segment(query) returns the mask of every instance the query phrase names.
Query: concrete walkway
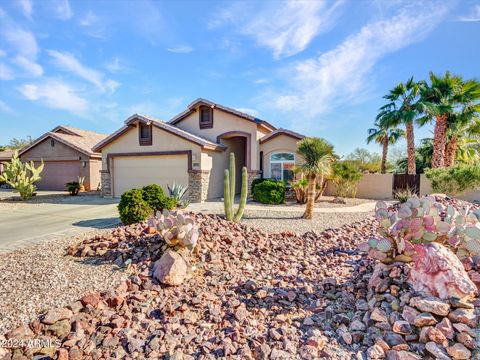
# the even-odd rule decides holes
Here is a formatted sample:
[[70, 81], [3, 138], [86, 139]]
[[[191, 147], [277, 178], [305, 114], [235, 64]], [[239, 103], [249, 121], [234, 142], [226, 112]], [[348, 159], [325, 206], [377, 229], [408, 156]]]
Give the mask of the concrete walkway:
[[84, 196], [72, 197], [68, 196], [54, 201], [46, 199], [44, 203], [37, 201], [33, 203], [19, 203], [15, 202], [9, 203], [4, 202], [0, 208], [0, 253], [7, 252], [44, 241], [61, 234], [72, 235], [98, 229], [116, 226], [119, 222], [116, 206], [118, 200], [104, 199], [98, 196]]

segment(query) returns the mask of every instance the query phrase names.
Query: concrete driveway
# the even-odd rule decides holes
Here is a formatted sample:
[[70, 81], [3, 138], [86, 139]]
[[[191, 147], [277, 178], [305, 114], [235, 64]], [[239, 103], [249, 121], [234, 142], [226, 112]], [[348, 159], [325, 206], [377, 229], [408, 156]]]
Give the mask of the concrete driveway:
[[[97, 195], [77, 196], [59, 196], [53, 197], [49, 196], [39, 197], [32, 202], [0, 202], [0, 254], [41, 242], [57, 236], [69, 236], [97, 229], [112, 227], [116, 226], [119, 222], [117, 208], [117, 199], [104, 199]], [[0, 198], [5, 198], [7, 194], [0, 194]]]

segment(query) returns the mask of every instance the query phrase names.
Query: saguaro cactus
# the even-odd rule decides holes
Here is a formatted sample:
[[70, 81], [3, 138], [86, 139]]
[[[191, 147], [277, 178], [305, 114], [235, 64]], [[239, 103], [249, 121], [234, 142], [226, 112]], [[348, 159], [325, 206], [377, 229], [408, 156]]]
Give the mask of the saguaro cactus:
[[230, 153], [229, 164], [229, 169], [225, 169], [224, 176], [224, 203], [225, 215], [227, 220], [232, 220], [235, 222], [239, 222], [242, 218], [246, 203], [248, 192], [248, 174], [246, 166], [242, 168], [242, 182], [240, 200], [239, 206], [234, 216], [233, 209], [235, 193], [235, 158], [234, 153]]

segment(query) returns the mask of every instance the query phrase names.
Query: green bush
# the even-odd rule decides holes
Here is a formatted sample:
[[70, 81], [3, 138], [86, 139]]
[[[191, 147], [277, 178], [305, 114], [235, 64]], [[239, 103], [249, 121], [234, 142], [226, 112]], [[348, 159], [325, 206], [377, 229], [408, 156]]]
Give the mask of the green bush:
[[262, 181], [257, 183], [253, 188], [253, 199], [258, 202], [266, 204], [280, 204], [284, 202], [285, 198], [286, 187], [282, 180], [266, 179]]
[[154, 184], [153, 184], [142, 187], [143, 198], [150, 207], [155, 211], [163, 211], [164, 209], [171, 210], [176, 207], [177, 201], [170, 197], [166, 196], [161, 186]]
[[264, 178], [254, 178], [251, 184], [250, 193], [251, 194], [253, 195], [254, 187], [258, 184], [268, 180], [272, 180], [276, 181], [274, 179]]
[[120, 218], [123, 223], [127, 225], [139, 222], [146, 220], [149, 216], [153, 215], [153, 209], [143, 198], [143, 193], [142, 189], [131, 189], [122, 194], [118, 207]]
[[450, 195], [456, 195], [468, 190], [473, 189], [478, 186], [480, 186], [480, 166], [472, 165], [462, 165], [464, 164], [446, 168], [427, 169], [425, 173], [427, 177], [431, 182], [432, 188], [434, 192], [443, 193]]
[[337, 162], [332, 165], [333, 174], [330, 180], [335, 184], [336, 190], [336, 196], [343, 197], [355, 197], [357, 189], [357, 184], [361, 179], [363, 175], [357, 165], [348, 161], [343, 161], [341, 162]]

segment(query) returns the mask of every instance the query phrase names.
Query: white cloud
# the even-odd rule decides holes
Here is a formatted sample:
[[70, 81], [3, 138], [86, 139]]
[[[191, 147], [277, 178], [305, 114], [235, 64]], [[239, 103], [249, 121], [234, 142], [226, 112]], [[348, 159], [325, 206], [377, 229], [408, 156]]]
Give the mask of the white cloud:
[[255, 117], [259, 117], [259, 112], [257, 110], [249, 108], [236, 108], [236, 110], [250, 115]]
[[26, 73], [27, 74], [36, 77], [42, 76], [43, 74], [43, 67], [38, 64], [32, 61], [25, 57], [21, 56], [18, 56], [12, 60], [15, 64], [22, 68]]
[[31, 19], [33, 9], [33, 5], [31, 1], [32, 0], [18, 0], [17, 3], [20, 7], [25, 17], [26, 17], [29, 19]]
[[112, 73], [116, 73], [120, 71], [125, 69], [125, 66], [123, 65], [118, 57], [115, 57], [114, 59], [105, 65], [105, 67], [108, 71]]
[[12, 28], [8, 28], [4, 33], [6, 40], [17, 50], [19, 54], [29, 59], [35, 59], [39, 51], [39, 48], [35, 37], [33, 33], [29, 31], [24, 30], [18, 27], [14, 27]]
[[11, 80], [15, 78], [15, 75], [12, 69], [8, 66], [2, 63], [0, 63], [0, 80]]
[[93, 69], [87, 67], [80, 63], [78, 59], [70, 53], [62, 52], [54, 50], [47, 50], [48, 54], [54, 58], [55, 62], [61, 69], [72, 73], [89, 82], [93, 84], [102, 91], [107, 91], [114, 92], [119, 85], [120, 84], [110, 79], [106, 79], [103, 73]]
[[331, 50], [322, 54], [318, 57], [298, 62], [284, 71], [287, 91], [279, 91], [280, 95], [268, 94], [276, 97], [275, 106], [278, 110], [301, 112], [303, 116], [308, 118], [327, 113], [340, 104], [348, 102], [359, 101], [359, 97], [364, 97], [370, 84], [368, 77], [377, 63], [384, 57], [409, 45], [423, 40], [444, 17], [448, 10], [448, 6], [443, 6], [439, 3], [419, 3], [423, 5], [406, 7], [399, 10], [395, 16], [369, 23]]
[[98, 19], [98, 18], [90, 9], [87, 14], [81, 19], [79, 23], [81, 26], [88, 27], [92, 26], [97, 23]]
[[[289, 0], [285, 2], [265, 2], [263, 7], [252, 9], [248, 11], [239, 9], [236, 3], [232, 9], [224, 9], [218, 14], [216, 19], [209, 24], [209, 28], [214, 28], [226, 23], [233, 23], [238, 32], [253, 37], [260, 46], [264, 46], [271, 49], [275, 58], [292, 56], [304, 50], [316, 36], [331, 29], [336, 20], [339, 7], [343, 4], [343, 0], [332, 2], [326, 0], [322, 1], [297, 1]], [[248, 17], [241, 17], [242, 13], [248, 13]]]
[[49, 79], [42, 84], [25, 84], [19, 87], [18, 89], [26, 99], [36, 102], [40, 102], [46, 106], [52, 108], [65, 110], [75, 114], [83, 115], [89, 106], [87, 100], [78, 95], [75, 89], [68, 84], [62, 81], [53, 79]]
[[68, 0], [57, 0], [57, 1], [54, 6], [54, 11], [57, 18], [61, 20], [68, 20], [73, 17], [73, 12], [71, 9], [70, 4]]
[[1, 99], [0, 101], [0, 111], [9, 114], [13, 114], [16, 112], [13, 109], [4, 102]]
[[169, 48], [167, 48], [167, 51], [175, 53], [181, 53], [185, 54], [186, 53], [190, 53], [194, 51], [194, 48], [190, 46], [186, 45], [180, 45]]
[[473, 6], [469, 14], [465, 16], [459, 17], [459, 19], [457, 20], [464, 22], [479, 22], [480, 20], [480, 4]]

